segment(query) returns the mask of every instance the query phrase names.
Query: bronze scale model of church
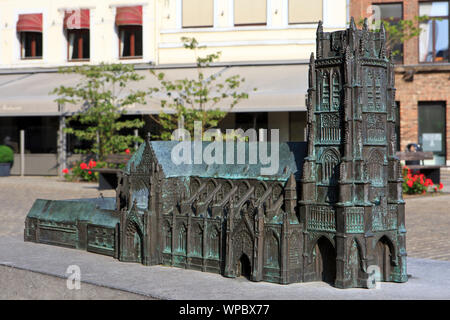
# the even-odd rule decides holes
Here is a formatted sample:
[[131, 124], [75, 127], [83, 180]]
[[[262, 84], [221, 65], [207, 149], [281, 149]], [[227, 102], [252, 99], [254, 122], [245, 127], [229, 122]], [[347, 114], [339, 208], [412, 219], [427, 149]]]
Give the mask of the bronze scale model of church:
[[381, 281], [406, 282], [405, 211], [401, 185], [402, 181], [401, 164], [395, 156], [396, 142], [395, 125], [396, 113], [393, 65], [387, 52], [384, 27], [378, 32], [369, 32], [366, 22], [362, 30], [357, 29], [352, 18], [348, 30], [324, 33], [320, 22], [317, 32], [316, 56], [310, 55], [306, 143], [279, 143], [279, 171], [273, 175], [261, 176], [258, 164], [231, 165], [207, 164], [175, 165], [171, 160], [171, 150], [179, 142], [145, 141], [132, 157], [119, 179], [116, 199], [69, 200], [65, 201], [37, 200], [26, 217], [24, 234], [25, 240], [75, 248], [112, 256], [122, 261], [141, 263], [145, 265], [165, 265], [221, 274], [227, 277], [245, 276], [254, 281], [265, 281], [283, 284], [324, 280], [340, 288], [368, 287], [372, 270], [379, 270]]

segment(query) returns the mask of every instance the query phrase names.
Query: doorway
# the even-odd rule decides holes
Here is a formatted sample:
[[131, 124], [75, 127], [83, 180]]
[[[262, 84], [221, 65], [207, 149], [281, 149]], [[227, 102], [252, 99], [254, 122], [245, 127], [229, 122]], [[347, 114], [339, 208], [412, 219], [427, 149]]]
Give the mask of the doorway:
[[251, 274], [251, 264], [250, 260], [246, 254], [244, 253], [243, 253], [238, 261], [237, 266], [237, 274], [236, 272], [237, 277], [244, 277], [250, 280]]
[[322, 236], [317, 242], [314, 248], [313, 254], [315, 258], [315, 265], [314, 265], [316, 276], [316, 280], [326, 282], [330, 284], [334, 284], [336, 277], [336, 255], [334, 247], [328, 239]]
[[382, 237], [378, 242], [376, 246], [376, 263], [379, 268], [380, 272], [380, 281], [390, 281], [391, 269], [391, 263], [392, 255], [390, 247], [390, 241], [386, 237]]

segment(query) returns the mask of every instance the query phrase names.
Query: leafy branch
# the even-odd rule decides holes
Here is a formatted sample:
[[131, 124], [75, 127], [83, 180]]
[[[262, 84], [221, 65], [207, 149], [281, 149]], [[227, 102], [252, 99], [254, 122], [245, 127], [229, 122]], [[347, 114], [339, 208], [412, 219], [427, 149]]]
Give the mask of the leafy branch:
[[170, 140], [174, 130], [178, 128], [181, 119], [184, 124], [184, 129], [188, 130], [193, 137], [194, 122], [199, 120], [202, 124], [202, 132], [212, 128], [216, 128], [225, 117], [238, 103], [244, 99], [248, 99], [248, 93], [238, 89], [246, 80], [239, 75], [235, 75], [222, 79], [223, 70], [215, 73], [207, 74], [205, 68], [211, 67], [211, 63], [220, 60], [221, 52], [216, 52], [200, 57], [197, 51], [206, 47], [200, 46], [198, 41], [194, 38], [181, 37], [184, 48], [195, 51], [197, 76], [193, 79], [187, 78], [175, 80], [169, 80], [163, 72], [156, 73], [155, 70], [150, 70], [151, 74], [159, 81], [160, 87], [149, 88], [149, 94], [152, 96], [158, 95], [161, 99], [161, 106], [162, 110], [158, 117], [150, 115], [153, 120], [161, 126], [161, 133], [156, 136], [163, 140]]
[[[145, 78], [136, 73], [132, 65], [116, 64], [103, 64], [97, 65], [88, 65], [60, 68], [59, 72], [63, 74], [72, 74], [82, 77], [75, 86], [70, 87], [62, 86], [56, 88], [50, 93], [59, 96], [55, 101], [61, 104], [73, 104], [81, 109], [67, 120], [68, 127], [64, 131], [69, 134], [73, 134], [79, 139], [91, 142], [91, 148], [82, 152], [96, 154], [98, 160], [104, 160], [106, 155], [122, 152], [135, 142], [142, 142], [141, 138], [132, 135], [120, 133], [123, 129], [143, 128], [144, 121], [138, 119], [130, 120], [121, 120], [122, 115], [126, 114], [126, 107], [136, 104], [145, 104], [146, 91], [131, 91], [129, 85]], [[70, 126], [75, 120], [85, 127], [78, 129]]]

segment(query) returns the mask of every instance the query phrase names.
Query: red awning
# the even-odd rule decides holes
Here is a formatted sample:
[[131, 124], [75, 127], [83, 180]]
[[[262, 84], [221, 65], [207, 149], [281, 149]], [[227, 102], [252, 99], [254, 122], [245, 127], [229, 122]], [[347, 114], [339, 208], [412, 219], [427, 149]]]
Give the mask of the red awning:
[[115, 21], [117, 26], [124, 25], [142, 25], [142, 6], [132, 6], [130, 7], [117, 7], [116, 15], [116, 19]]
[[83, 9], [79, 10], [69, 10], [65, 12], [64, 23], [64, 28], [67, 29], [89, 29], [90, 25], [90, 10], [88, 9]]
[[41, 12], [40, 14], [20, 14], [19, 17], [16, 28], [17, 28], [17, 32], [42, 32], [42, 22], [43, 20]]

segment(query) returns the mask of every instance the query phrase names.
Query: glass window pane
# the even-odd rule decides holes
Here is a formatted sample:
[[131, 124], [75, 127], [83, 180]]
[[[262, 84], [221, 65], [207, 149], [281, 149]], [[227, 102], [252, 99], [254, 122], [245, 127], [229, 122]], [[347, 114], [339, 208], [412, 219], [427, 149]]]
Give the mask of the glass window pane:
[[379, 19], [400, 18], [401, 20], [402, 16], [402, 4], [380, 4], [378, 5], [372, 5], [373, 11], [374, 9], [374, 14], [380, 14]]
[[445, 130], [446, 126], [445, 117], [446, 112], [444, 103], [424, 102], [420, 102], [419, 105], [418, 115], [419, 125], [419, 143], [422, 145], [423, 151], [430, 151], [434, 153], [434, 164], [445, 164], [446, 147], [445, 140]]
[[432, 62], [433, 60], [433, 21], [428, 21], [430, 22], [422, 23], [420, 25], [420, 29], [421, 27], [422, 31], [419, 37], [419, 56], [420, 62]]
[[448, 2], [439, 1], [441, 2], [435, 1], [437, 2], [421, 3], [419, 5], [419, 15], [421, 16], [426, 15], [430, 17], [437, 16], [447, 16], [449, 11]]
[[449, 61], [449, 28], [448, 19], [443, 19], [435, 22], [436, 28], [436, 36], [435, 34], [436, 40], [435, 49], [436, 53], [435, 62]]

